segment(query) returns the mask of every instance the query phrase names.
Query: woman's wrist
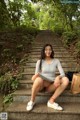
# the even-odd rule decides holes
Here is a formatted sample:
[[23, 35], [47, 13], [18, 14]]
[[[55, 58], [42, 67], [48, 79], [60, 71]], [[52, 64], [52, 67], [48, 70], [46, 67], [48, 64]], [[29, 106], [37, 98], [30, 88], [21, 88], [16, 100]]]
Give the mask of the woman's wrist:
[[34, 74], [37, 76], [39, 76], [39, 73], [36, 73], [38, 74]]
[[62, 76], [59, 76], [60, 79], [62, 79]]
[[32, 76], [32, 80], [34, 80], [38, 77], [39, 73], [36, 74]]

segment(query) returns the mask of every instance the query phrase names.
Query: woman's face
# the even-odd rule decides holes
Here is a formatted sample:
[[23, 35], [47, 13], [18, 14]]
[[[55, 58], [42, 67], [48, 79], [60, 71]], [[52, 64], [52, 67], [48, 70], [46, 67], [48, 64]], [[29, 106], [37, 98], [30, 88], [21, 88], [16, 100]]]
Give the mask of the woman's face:
[[45, 53], [46, 57], [50, 57], [52, 52], [51, 48], [52, 47], [49, 46], [45, 47]]

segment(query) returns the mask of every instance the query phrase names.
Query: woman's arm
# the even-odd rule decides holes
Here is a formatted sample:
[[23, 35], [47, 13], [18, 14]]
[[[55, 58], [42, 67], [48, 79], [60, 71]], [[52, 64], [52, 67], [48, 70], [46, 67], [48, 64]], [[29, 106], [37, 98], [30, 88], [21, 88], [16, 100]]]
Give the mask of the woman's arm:
[[34, 81], [39, 75], [39, 73], [36, 74], [32, 76], [32, 81]]
[[40, 72], [40, 60], [38, 60], [36, 64], [35, 74], [36, 74]]
[[39, 75], [40, 70], [39, 66], [40, 68], [40, 60], [38, 60], [36, 64], [35, 75], [32, 76], [32, 80], [34, 81]]
[[65, 75], [64, 71], [59, 60], [57, 58], [57, 66], [60, 73], [59, 77], [61, 78], [65, 76]]

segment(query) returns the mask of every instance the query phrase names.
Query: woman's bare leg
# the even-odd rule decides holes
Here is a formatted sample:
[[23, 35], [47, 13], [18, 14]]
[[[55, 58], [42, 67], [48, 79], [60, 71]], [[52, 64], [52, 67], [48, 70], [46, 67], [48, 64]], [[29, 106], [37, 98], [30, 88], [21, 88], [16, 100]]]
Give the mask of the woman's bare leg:
[[32, 88], [31, 100], [34, 101], [37, 94], [37, 93], [45, 87], [48, 87], [51, 83], [42, 79], [43, 78], [37, 77], [34, 82]]
[[37, 94], [42, 88], [43, 90], [43, 79], [39, 77], [37, 77], [34, 82], [32, 88], [31, 101], [34, 101]]
[[60, 80], [59, 76], [57, 76], [54, 82], [49, 85], [46, 89], [46, 91], [50, 92], [54, 92], [59, 86], [61, 84], [61, 80]]
[[56, 89], [54, 93], [50, 99], [50, 101], [49, 99], [50, 103], [53, 103], [58, 96], [65, 90], [69, 83], [69, 81], [67, 77], [62, 77], [64, 78], [60, 79], [61, 83]]
[[[69, 82], [68, 78], [67, 77], [64, 77], [61, 80], [60, 77], [58, 75], [55, 80], [54, 83], [53, 83], [49, 86], [46, 89], [48, 92], [54, 92], [54, 94], [52, 95], [52, 97], [50, 98], [50, 100], [49, 100], [52, 103], [55, 101], [56, 98], [59, 96], [66, 88], [68, 86]], [[54, 91], [55, 91], [55, 92]]]

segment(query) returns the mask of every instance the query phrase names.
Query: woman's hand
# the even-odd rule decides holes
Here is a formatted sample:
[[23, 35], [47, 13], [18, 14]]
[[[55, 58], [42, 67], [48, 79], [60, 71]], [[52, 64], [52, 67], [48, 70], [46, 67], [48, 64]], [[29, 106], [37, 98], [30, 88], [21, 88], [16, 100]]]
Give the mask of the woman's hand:
[[60, 78], [61, 80], [61, 76], [57, 76], [54, 82], [54, 85], [57, 89], [58, 85], [59, 87], [61, 83]]
[[32, 81], [34, 81], [39, 75], [39, 73], [36, 74], [32, 76]]

